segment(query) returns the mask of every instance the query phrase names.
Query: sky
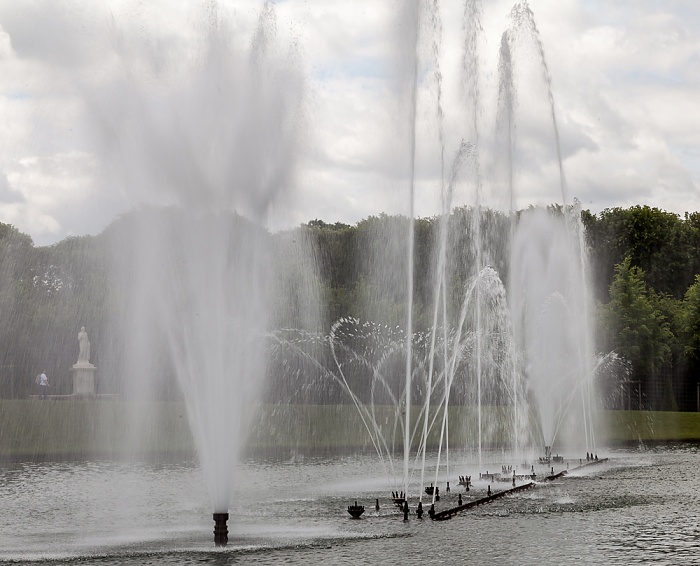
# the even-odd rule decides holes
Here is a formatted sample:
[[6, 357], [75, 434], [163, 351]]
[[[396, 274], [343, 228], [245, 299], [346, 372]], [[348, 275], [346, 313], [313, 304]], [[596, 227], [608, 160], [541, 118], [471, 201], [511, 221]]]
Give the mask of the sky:
[[[182, 0], [120, 1], [0, 0], [0, 206], [0, 220], [30, 235], [37, 245], [50, 245], [70, 236], [97, 234], [121, 214], [145, 204], [219, 205], [263, 220], [274, 230], [315, 219], [352, 224], [379, 212], [411, 214], [411, 186], [414, 216], [439, 214], [445, 188], [455, 178], [452, 205], [483, 203], [506, 208], [577, 200], [589, 211], [645, 204], [680, 214], [700, 210], [700, 4], [695, 1], [529, 0], [536, 29], [518, 26], [511, 1], [424, 2], [423, 11], [411, 12], [408, 0], [285, 0], [266, 6], [255, 0], [186, 1]], [[511, 138], [503, 138], [502, 39], [507, 30], [514, 78]], [[479, 24], [475, 46], [465, 59], [465, 30]], [[513, 150], [513, 199], [506, 188], [508, 149]], [[465, 20], [465, 5], [481, 9]], [[552, 116], [557, 120], [558, 151]], [[415, 119], [410, 95], [415, 92]]]

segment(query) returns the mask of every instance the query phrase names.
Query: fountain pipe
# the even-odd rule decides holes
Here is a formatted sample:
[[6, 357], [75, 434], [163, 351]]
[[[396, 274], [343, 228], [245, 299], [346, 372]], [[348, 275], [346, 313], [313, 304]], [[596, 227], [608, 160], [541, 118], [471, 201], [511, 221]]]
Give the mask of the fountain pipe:
[[215, 523], [214, 531], [214, 536], [215, 546], [220, 547], [226, 546], [228, 541], [228, 535], [227, 522], [229, 518], [229, 513], [213, 513], [213, 519]]

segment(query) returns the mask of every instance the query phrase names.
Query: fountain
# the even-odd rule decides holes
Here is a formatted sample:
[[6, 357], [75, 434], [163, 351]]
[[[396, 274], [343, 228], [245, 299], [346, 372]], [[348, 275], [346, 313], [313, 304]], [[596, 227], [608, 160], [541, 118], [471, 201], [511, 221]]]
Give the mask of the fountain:
[[241, 47], [226, 19], [212, 2], [205, 12], [188, 59], [173, 61], [169, 53], [154, 46], [154, 65], [144, 69], [140, 51], [133, 54], [128, 43], [116, 43], [123, 70], [101, 91], [85, 86], [91, 106], [98, 119], [100, 145], [122, 183], [141, 189], [152, 204], [122, 220], [122, 231], [110, 241], [113, 264], [113, 299], [120, 307], [113, 335], [122, 338], [112, 347], [111, 371], [128, 379], [123, 395], [135, 402], [150, 399], [162, 373], [174, 374], [180, 386], [213, 510], [216, 546], [226, 545], [229, 512], [236, 467], [266, 374], [265, 336], [271, 326], [313, 324], [318, 303], [311, 284], [303, 288], [304, 276], [291, 280], [288, 262], [296, 262], [296, 270], [304, 264], [304, 241], [286, 241], [274, 245], [266, 227], [291, 188], [300, 130], [303, 126], [304, 84], [294, 50], [279, 47], [273, 4], [264, 4], [250, 47]]
[[[482, 93], [480, 2], [466, 1], [460, 99], [465, 136], [473, 141], [450, 144], [444, 125], [450, 117], [443, 101], [446, 79], [440, 56], [442, 30], [440, 6], [406, 2], [400, 18], [409, 27], [400, 68], [408, 124], [405, 167], [407, 215], [413, 217], [413, 202], [426, 191], [440, 195], [439, 214], [433, 222], [432, 249], [421, 251], [421, 264], [414, 264], [414, 223], [390, 219], [375, 224], [362, 242], [365, 312], [375, 320], [343, 319], [334, 324], [329, 335], [312, 337], [288, 331], [276, 335], [277, 344], [286, 348], [282, 355], [298, 355], [310, 361], [321, 378], [339, 383], [357, 408], [372, 443], [396, 488], [399, 458], [403, 458], [402, 491], [408, 495], [414, 473], [421, 473], [417, 497], [422, 497], [428, 444], [438, 449], [438, 469], [443, 453], [449, 478], [449, 444], [474, 447], [481, 467], [483, 450], [497, 446], [509, 449], [512, 461], [553, 448], [590, 451], [595, 445], [592, 385], [596, 368], [592, 348], [587, 260], [579, 206], [569, 202], [563, 169], [551, 83], [538, 30], [526, 1], [517, 3], [511, 13], [511, 24], [500, 40], [494, 140], [482, 136], [489, 102]], [[559, 173], [551, 198], [563, 205], [516, 212], [518, 196], [518, 161], [525, 149], [515, 135], [524, 76], [534, 68], [537, 85], [544, 97], [545, 123], [551, 123], [553, 158]], [[442, 175], [440, 185], [416, 187], [416, 165], [432, 159]], [[331, 350], [317, 359], [334, 359], [334, 367], [317, 361], [303, 346], [313, 343]], [[450, 407], [474, 407], [474, 418], [449, 419]], [[425, 127], [422, 117], [432, 114], [434, 122]], [[501, 210], [486, 207], [486, 203], [506, 204]], [[454, 156], [448, 168], [444, 161], [452, 151]], [[421, 288], [414, 287], [414, 279], [424, 282]]]
[[[474, 346], [465, 363], [474, 382], [479, 462], [483, 439], [493, 439], [481, 407], [505, 404], [511, 408], [511, 449], [517, 460], [521, 447], [535, 437], [541, 451], [546, 444], [581, 449], [596, 446], [592, 418], [594, 362], [591, 336], [589, 278], [580, 209], [569, 201], [562, 161], [557, 121], [549, 71], [533, 13], [525, 1], [516, 3], [511, 12], [511, 24], [502, 37], [499, 56], [494, 146], [489, 146], [481, 135], [485, 118], [480, 57], [480, 2], [466, 2], [465, 11], [462, 94], [465, 132], [474, 145], [457, 144], [453, 166], [436, 191], [441, 194], [441, 228], [434, 251], [433, 289], [427, 302], [432, 302], [431, 349], [427, 382], [431, 384], [438, 333], [453, 328], [459, 338], [453, 341], [443, 338], [443, 366], [446, 370], [445, 409], [455, 380], [466, 379], [464, 370], [458, 375], [451, 363], [465, 334]], [[518, 199], [518, 163], [526, 149], [516, 136], [520, 95], [526, 74], [543, 95], [544, 121], [551, 124], [553, 154], [559, 182], [551, 198], [562, 202], [562, 208], [534, 209], [516, 215], [515, 204]], [[449, 118], [443, 102], [445, 76], [439, 55], [442, 30], [439, 5], [425, 5], [416, 27], [415, 67], [434, 80], [418, 86], [415, 79], [406, 87], [414, 118], [431, 110], [415, 100], [432, 107], [438, 130], [432, 138], [418, 133], [425, 147], [431, 138], [436, 147], [432, 153], [441, 171], [445, 172], [444, 157], [451, 150], [442, 126]], [[471, 207], [468, 248], [450, 252], [463, 237], [450, 215], [466, 194]], [[484, 208], [486, 201], [506, 203], [505, 213], [509, 215], [510, 231], [499, 230], [493, 221], [493, 212]], [[448, 285], [460, 280], [466, 291], [461, 306]], [[502, 280], [506, 285], [498, 300], [483, 286]], [[440, 446], [447, 445], [447, 413], [444, 409]], [[472, 260], [466, 272], [456, 269], [465, 254]], [[493, 162], [497, 174], [484, 175], [484, 163]], [[412, 160], [426, 160], [413, 145]], [[413, 200], [416, 189], [411, 181], [408, 189]], [[407, 328], [411, 332], [411, 298]], [[413, 165], [408, 168], [408, 179], [414, 178]], [[411, 96], [412, 88], [423, 95]], [[409, 251], [413, 236], [409, 231]], [[407, 378], [406, 392], [412, 383]]]
[[[152, 202], [171, 205], [169, 211], [149, 208], [129, 218], [132, 241], [114, 241], [115, 300], [124, 306], [114, 334], [128, 336], [115, 350], [112, 370], [131, 377], [126, 395], [147, 399], [154, 374], [175, 373], [181, 388], [215, 514], [228, 514], [235, 465], [267, 370], [270, 329], [293, 328], [272, 334], [272, 341], [308, 361], [320, 377], [333, 381], [348, 393], [396, 490], [409, 495], [411, 477], [417, 472], [424, 487], [428, 446], [438, 449], [435, 485], [443, 458], [449, 477], [449, 447], [457, 442], [474, 449], [481, 467], [483, 450], [497, 446], [510, 450], [513, 459], [544, 446], [596, 446], [591, 419], [593, 373], [585, 253], [578, 209], [569, 207], [549, 73], [533, 16], [526, 2], [517, 3], [500, 44], [496, 100], [486, 99], [483, 81], [481, 7], [477, 0], [466, 1], [459, 80], [451, 80], [442, 60], [443, 27], [439, 3], [405, 2], [401, 7], [402, 39], [396, 68], [401, 102], [396, 130], [405, 132], [403, 182], [396, 195], [407, 217], [375, 222], [363, 235], [363, 311], [376, 320], [343, 319], [335, 323], [327, 337], [316, 332], [318, 300], [311, 279], [299, 283], [298, 271], [284, 280], [285, 261], [304, 262], [305, 242], [285, 241], [286, 250], [276, 250], [265, 227], [287, 195], [303, 118], [303, 81], [293, 52], [277, 49], [273, 6], [266, 3], [249, 50], [233, 43], [224, 19], [211, 7], [192, 59], [174, 65], [156, 49], [156, 64], [146, 69], [128, 42], [116, 42], [124, 71], [105, 91], [86, 91], [101, 126], [101, 145], [127, 183], [145, 191]], [[560, 179], [551, 200], [562, 200], [563, 210], [534, 210], [518, 215], [518, 160], [523, 149], [515, 134], [524, 73], [534, 59], [543, 95]], [[415, 249], [415, 203], [429, 193], [439, 201], [431, 249]], [[448, 86], [459, 86], [460, 140], [449, 128]], [[450, 407], [474, 407], [470, 418], [450, 419]], [[435, 169], [440, 170], [438, 187], [416, 182]], [[331, 353], [318, 359], [303, 347], [319, 343]], [[398, 474], [399, 442], [402, 446], [403, 472]], [[571, 438], [579, 428], [584, 439]], [[283, 289], [271, 286], [283, 279]]]
[[[307, 241], [281, 237], [274, 243], [267, 229], [288, 198], [304, 124], [304, 83], [294, 49], [279, 49], [273, 5], [264, 5], [250, 49], [236, 44], [225, 20], [210, 3], [190, 59], [174, 61], [156, 45], [149, 45], [152, 59], [145, 63], [129, 41], [116, 33], [115, 44], [121, 69], [105, 88], [84, 84], [88, 104], [98, 120], [97, 145], [110, 165], [105, 171], [144, 195], [144, 208], [120, 220], [123, 229], [108, 236], [112, 262], [111, 301], [119, 307], [110, 332], [110, 352], [101, 359], [100, 372], [125, 376], [123, 395], [135, 403], [155, 398], [164, 373], [177, 376], [210, 500], [216, 546], [226, 546], [238, 461], [273, 355], [296, 356], [315, 370], [317, 378], [340, 386], [352, 401], [395, 491], [392, 498], [408, 519], [410, 496], [417, 496], [421, 513], [428, 449], [438, 450], [428, 515], [435, 518], [443, 459], [448, 477], [451, 445], [482, 460], [482, 452], [497, 447], [515, 460], [545, 448], [571, 446], [578, 428], [588, 451], [596, 451], [591, 413], [593, 371], [588, 313], [587, 269], [578, 210], [568, 202], [549, 76], [542, 47], [527, 2], [517, 4], [500, 46], [497, 99], [486, 99], [482, 85], [480, 2], [467, 0], [459, 85], [462, 132], [457, 141], [448, 133], [447, 77], [440, 54], [443, 29], [438, 3], [401, 3], [402, 37], [398, 71], [403, 106], [397, 130], [405, 134], [403, 183], [396, 199], [406, 204], [405, 217], [377, 220], [363, 235], [363, 313], [377, 319], [341, 318], [325, 333], [318, 330], [319, 303]], [[534, 47], [547, 99], [560, 182], [556, 190], [564, 209], [516, 212], [519, 145], [515, 135], [522, 78], [518, 66], [520, 51]], [[439, 195], [432, 248], [416, 248], [416, 201], [430, 200], [424, 194]], [[440, 170], [438, 187], [421, 182], [433, 170]], [[134, 436], [141, 434], [142, 415], [133, 415]], [[354, 503], [347, 512], [359, 518], [365, 507]], [[458, 482], [470, 491], [471, 475]]]

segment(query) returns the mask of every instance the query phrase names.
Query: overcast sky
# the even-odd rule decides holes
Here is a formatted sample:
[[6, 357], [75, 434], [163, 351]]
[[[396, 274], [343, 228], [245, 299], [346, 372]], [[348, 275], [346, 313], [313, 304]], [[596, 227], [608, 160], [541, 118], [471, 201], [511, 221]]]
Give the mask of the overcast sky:
[[[274, 229], [315, 219], [352, 223], [379, 212], [406, 213], [411, 130], [406, 101], [414, 61], [403, 0], [289, 0], [277, 2], [261, 28], [262, 2], [246, 0], [220, 0], [215, 18], [211, 4], [184, 0], [118, 1], [0, 0], [0, 219], [31, 235], [37, 245], [53, 244], [69, 235], [97, 234], [118, 215], [145, 202], [188, 204], [207, 197], [244, 213], [262, 214]], [[529, 2], [544, 50], [561, 147], [566, 195], [594, 212], [614, 206], [649, 205], [679, 213], [700, 210], [700, 2], [660, 0], [533, 0]], [[478, 95], [476, 123], [465, 95], [463, 2], [442, 1], [439, 13], [424, 12], [419, 50], [416, 122], [415, 213], [420, 216], [439, 213], [441, 177], [448, 178], [460, 141], [476, 144], [483, 202], [499, 206], [507, 202], [502, 186], [508, 143], [498, 138], [499, 51], [504, 30], [514, 30], [510, 1], [483, 1], [476, 51]], [[512, 41], [515, 89], [515, 207], [563, 201], [548, 93], [536, 36], [530, 32]], [[475, 204], [468, 185], [453, 204]], [[218, 185], [236, 187], [221, 201]], [[262, 61], [256, 54], [263, 42], [268, 45]]]

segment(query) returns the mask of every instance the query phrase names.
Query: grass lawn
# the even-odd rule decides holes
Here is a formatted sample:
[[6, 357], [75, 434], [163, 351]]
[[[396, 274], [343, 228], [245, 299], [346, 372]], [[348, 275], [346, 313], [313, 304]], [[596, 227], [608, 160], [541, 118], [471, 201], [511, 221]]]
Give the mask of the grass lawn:
[[137, 404], [115, 401], [73, 400], [30, 400], [0, 400], [0, 459], [45, 459], [53, 457], [73, 457], [78, 458], [97, 455], [112, 456], [132, 453], [172, 453], [192, 450], [192, 442], [184, 410], [184, 405], [180, 403], [150, 403], [143, 412]]
[[[114, 457], [124, 455], [195, 454], [183, 402], [163, 402], [139, 404], [115, 400], [32, 400], [0, 400], [0, 460], [28, 460], [62, 458]], [[356, 407], [351, 405], [263, 405], [251, 428], [248, 445], [254, 451], [374, 449]], [[700, 441], [700, 413], [643, 412], [639, 411], [603, 411], [599, 416], [598, 445], [651, 442]], [[476, 411], [469, 407], [450, 407], [449, 436], [451, 446], [475, 445]], [[398, 424], [394, 410], [388, 407], [377, 407], [374, 417], [385, 438], [394, 438], [395, 450], [401, 451], [403, 442], [399, 426], [395, 435], [391, 433]], [[490, 420], [491, 431], [495, 438], [508, 439], [509, 433], [505, 426], [507, 409], [496, 407], [482, 410]], [[437, 447], [440, 436], [440, 419], [429, 433], [429, 446]], [[412, 411], [413, 422], [418, 418], [419, 410], [415, 407]], [[411, 446], [418, 447], [417, 436]]]
[[626, 443], [638, 441], [647, 442], [670, 442], [693, 441], [700, 442], [700, 413], [694, 412], [662, 412], [640, 411], [606, 411], [605, 414], [608, 424], [606, 436], [611, 443]]

